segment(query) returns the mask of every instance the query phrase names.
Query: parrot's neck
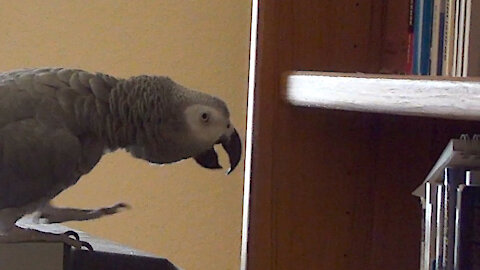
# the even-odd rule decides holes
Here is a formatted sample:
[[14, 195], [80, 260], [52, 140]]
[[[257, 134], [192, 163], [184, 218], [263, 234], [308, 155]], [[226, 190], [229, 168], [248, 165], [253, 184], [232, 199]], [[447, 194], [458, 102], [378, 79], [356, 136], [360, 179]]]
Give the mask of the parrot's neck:
[[109, 110], [109, 104], [96, 102], [92, 103], [92, 108], [87, 104], [82, 108], [85, 112], [76, 111], [76, 118], [82, 127], [83, 133], [93, 134], [100, 141], [102, 141], [106, 149], [113, 151], [119, 148], [123, 148], [131, 143], [133, 132], [125, 127]]
[[120, 148], [124, 148], [134, 142], [135, 138], [135, 126], [126, 123], [129, 117], [128, 106], [126, 106], [117, 100], [115, 98], [118, 93], [118, 88], [121, 83], [119, 82], [115, 87], [110, 90], [110, 96], [107, 101], [98, 99], [92, 95], [82, 100], [83, 104], [79, 106], [76, 105], [73, 111], [80, 127], [79, 133], [84, 133], [93, 134], [97, 138], [104, 143], [106, 149], [113, 150]]
[[145, 107], [150, 104], [141, 104], [143, 93], [137, 90], [139, 89], [132, 86], [128, 80], [119, 80], [116, 86], [110, 91], [110, 95], [108, 103], [105, 108], [107, 112], [105, 115], [98, 116], [101, 120], [102, 125], [100, 126], [94, 131], [97, 136], [103, 139], [108, 149], [113, 150], [120, 148], [124, 148], [136, 144], [137, 136], [140, 130], [144, 128], [145, 118], [149, 117], [149, 113], [145, 112]]
[[135, 139], [135, 130], [131, 127], [122, 123], [114, 116], [109, 115], [104, 119], [105, 121], [102, 130], [99, 132], [97, 132], [97, 136], [101, 138], [105, 143], [106, 148], [112, 151], [120, 148], [124, 148], [134, 143]]

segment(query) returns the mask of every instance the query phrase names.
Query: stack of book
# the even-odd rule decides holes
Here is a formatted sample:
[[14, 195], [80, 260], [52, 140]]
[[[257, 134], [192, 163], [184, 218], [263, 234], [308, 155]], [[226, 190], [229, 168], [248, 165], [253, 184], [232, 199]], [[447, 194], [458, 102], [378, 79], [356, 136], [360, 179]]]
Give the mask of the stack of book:
[[415, 190], [414, 194], [420, 197], [423, 209], [423, 213], [421, 251], [421, 270], [480, 270], [480, 141], [477, 136], [471, 140], [465, 136], [460, 139], [451, 140], [421, 186]]
[[406, 73], [417, 75], [435, 75], [464, 77], [469, 76], [480, 76], [480, 1], [476, 0], [410, 0], [409, 32], [407, 62]]

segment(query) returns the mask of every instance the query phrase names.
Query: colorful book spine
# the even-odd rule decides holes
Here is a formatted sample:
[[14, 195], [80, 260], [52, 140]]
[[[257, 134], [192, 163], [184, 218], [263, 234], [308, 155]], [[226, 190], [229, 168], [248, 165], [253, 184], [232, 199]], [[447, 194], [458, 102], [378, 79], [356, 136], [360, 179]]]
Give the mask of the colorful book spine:
[[471, 14], [472, 16], [471, 11], [472, 1], [470, 0], [466, 0], [465, 3], [465, 15], [464, 32], [463, 53], [463, 62], [462, 77], [466, 77], [470, 74], [468, 74], [469, 66], [469, 58], [470, 40]]
[[438, 34], [439, 32], [438, 41], [438, 53], [437, 64], [436, 75], [442, 75], [444, 58], [443, 56], [444, 54], [445, 29], [446, 13], [446, 1], [448, 0], [441, 0], [440, 3], [439, 25]]
[[458, 29], [457, 50], [456, 67], [456, 71], [455, 76], [461, 77], [464, 73], [464, 63], [465, 33], [465, 26], [466, 4], [466, 0], [460, 0], [459, 11]]
[[441, 8], [441, 0], [433, 0], [432, 24], [431, 35], [430, 58], [430, 69], [429, 74], [433, 76], [438, 75], [438, 60], [442, 57], [439, 53], [440, 44], [440, 40]]
[[420, 64], [420, 75], [430, 75], [430, 64], [431, 64], [430, 60], [431, 55], [432, 35], [433, 13], [433, 0], [424, 0], [424, 7], [423, 9], [424, 13], [423, 18], [424, 18], [422, 34], [421, 38], [422, 42], [421, 41]]
[[458, 70], [458, 42], [460, 34], [459, 24], [460, 22], [460, 4], [461, 0], [455, 0], [455, 10], [454, 29], [453, 50], [452, 64], [451, 75], [453, 76], [457, 76]]
[[406, 74], [413, 74], [414, 43], [414, 16], [415, 4], [416, 0], [410, 0], [409, 3], [409, 9], [408, 26], [407, 51], [407, 55], [405, 71]]
[[415, 0], [414, 19], [414, 36], [413, 40], [414, 44], [413, 57], [413, 74], [417, 75], [421, 75], [421, 60], [422, 40], [422, 36], [424, 17], [423, 19], [424, 0]]
[[443, 47], [442, 75], [445, 76], [452, 76], [452, 69], [454, 49], [455, 31], [455, 0], [445, 0], [445, 7], [444, 11], [445, 13], [444, 17], [443, 38]]

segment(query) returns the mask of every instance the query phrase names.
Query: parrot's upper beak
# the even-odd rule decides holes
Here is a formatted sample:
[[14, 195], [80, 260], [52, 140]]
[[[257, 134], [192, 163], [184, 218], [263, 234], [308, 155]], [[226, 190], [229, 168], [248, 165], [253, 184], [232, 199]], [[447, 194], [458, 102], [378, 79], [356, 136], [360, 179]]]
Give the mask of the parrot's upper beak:
[[[231, 135], [227, 136], [222, 136], [218, 142], [222, 144], [228, 155], [230, 164], [230, 168], [227, 172], [228, 175], [233, 171], [238, 164], [241, 158], [241, 141], [238, 132], [234, 129]], [[217, 169], [222, 168], [218, 162], [218, 157], [213, 147], [194, 157], [197, 163], [206, 168], [213, 169]]]
[[221, 143], [223, 147], [226, 151], [229, 157], [230, 167], [226, 174], [230, 174], [235, 168], [238, 164], [241, 158], [242, 147], [240, 137], [236, 129], [234, 129], [232, 134], [228, 137], [222, 139]]

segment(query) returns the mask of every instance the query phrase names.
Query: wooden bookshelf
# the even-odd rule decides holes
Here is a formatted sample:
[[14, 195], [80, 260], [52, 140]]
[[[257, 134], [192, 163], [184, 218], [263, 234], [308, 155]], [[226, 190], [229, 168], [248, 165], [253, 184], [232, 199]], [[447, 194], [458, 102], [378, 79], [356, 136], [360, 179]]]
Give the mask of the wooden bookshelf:
[[[408, 47], [408, 1], [359, 0], [313, 1], [302, 0], [294, 1], [259, 0], [258, 32], [254, 33], [257, 37], [253, 138], [247, 259], [247, 270], [300, 269], [328, 269], [337, 270], [358, 269], [381, 270], [385, 269], [402, 270], [419, 268], [422, 208], [412, 191], [421, 184], [451, 138], [458, 138], [462, 133], [479, 134], [478, 105], [474, 105], [475, 113], [459, 104], [472, 102], [458, 96], [452, 101], [454, 116], [437, 105], [424, 110], [425, 98], [419, 107], [413, 106], [415, 91], [434, 94], [430, 87], [423, 87], [429, 78], [422, 78], [417, 87], [412, 87], [409, 110], [394, 108], [377, 108], [374, 102], [360, 108], [331, 105], [334, 110], [328, 108], [317, 95], [327, 92], [316, 83], [316, 78], [292, 77], [292, 81], [309, 85], [294, 84], [285, 89], [285, 72], [304, 70], [328, 72], [383, 74], [399, 74], [405, 71]], [[391, 79], [405, 84], [409, 78], [398, 75], [392, 75]], [[446, 78], [434, 78], [435, 83], [448, 84]], [[286, 89], [294, 89], [295, 95], [286, 95]], [[329, 87], [329, 93], [334, 93], [335, 87]], [[469, 84], [463, 81], [454, 84]]]

